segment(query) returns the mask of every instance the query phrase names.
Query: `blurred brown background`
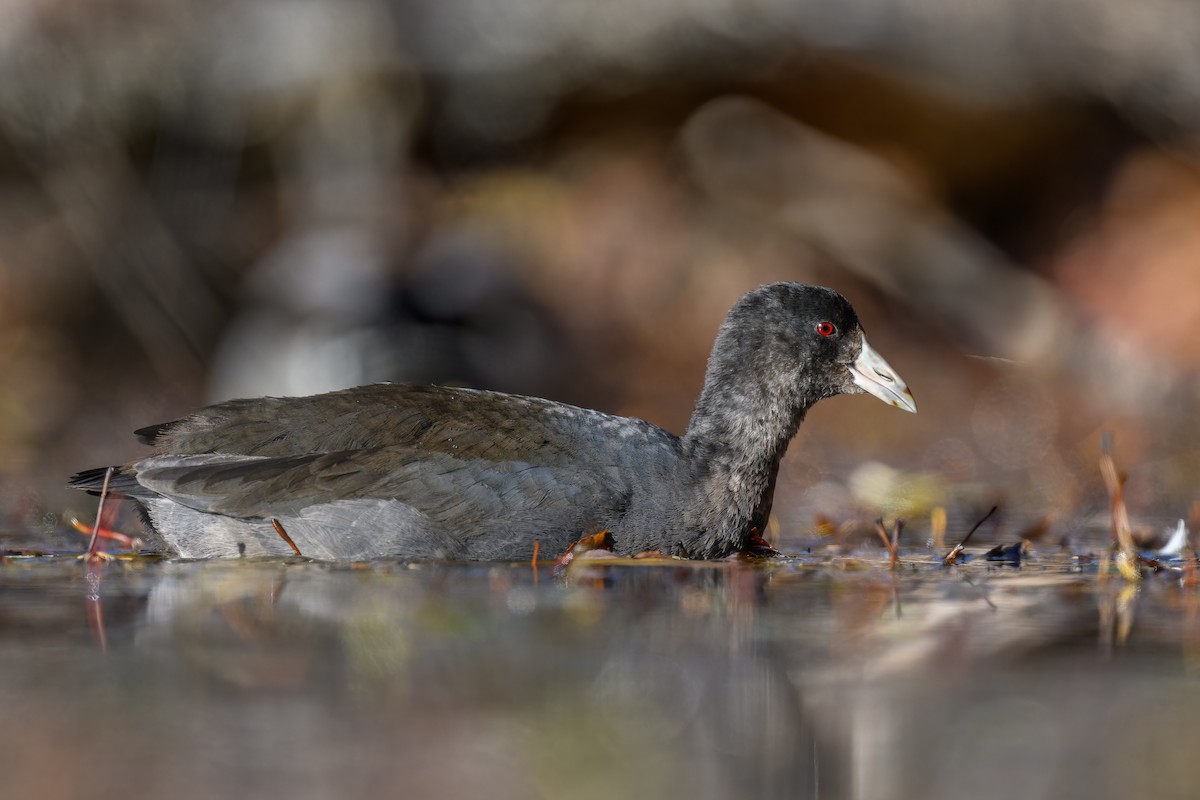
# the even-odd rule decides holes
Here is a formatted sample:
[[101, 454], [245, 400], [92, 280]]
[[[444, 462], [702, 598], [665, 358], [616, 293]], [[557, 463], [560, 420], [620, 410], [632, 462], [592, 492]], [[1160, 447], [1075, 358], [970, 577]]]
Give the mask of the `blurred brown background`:
[[457, 383], [539, 395], [645, 418], [677, 432], [685, 427], [714, 334], [729, 304], [758, 283], [784, 279], [831, 285], [852, 299], [877, 347], [913, 387], [921, 412], [912, 418], [865, 398], [840, 398], [814, 410], [787, 460], [775, 504], [783, 542], [803, 542], [816, 516], [907, 515], [918, 531], [930, 507], [944, 503], [959, 522], [1000, 501], [1009, 531], [1045, 515], [1065, 537], [1106, 509], [1095, 466], [1100, 430], [1115, 431], [1118, 459], [1130, 472], [1130, 502], [1151, 527], [1187, 514], [1200, 466], [1194, 411], [1200, 362], [1200, 139], [1200, 8], [1175, 3], [1054, 0], [1039, 3], [830, 0], [636, 2], [297, 0], [191, 3], [173, 0], [16, 0], [0, 5], [0, 516], [5, 543], [73, 544], [62, 514], [87, 514], [93, 503], [61, 487], [70, 471], [135, 458], [132, 429], [229, 396], [306, 393], [379, 380]]

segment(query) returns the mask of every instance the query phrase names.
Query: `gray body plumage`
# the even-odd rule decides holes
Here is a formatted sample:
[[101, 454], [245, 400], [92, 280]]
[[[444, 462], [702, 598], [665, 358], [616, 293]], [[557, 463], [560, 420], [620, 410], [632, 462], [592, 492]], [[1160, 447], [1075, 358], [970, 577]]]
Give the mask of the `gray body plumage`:
[[[182, 419], [138, 432], [156, 453], [118, 470], [112, 487], [139, 502], [166, 546], [181, 556], [196, 558], [292, 554], [273, 524], [276, 520], [306, 557], [336, 560], [376, 558], [528, 559], [539, 542], [542, 554], [557, 555], [581, 537], [608, 530], [618, 553], [650, 551], [709, 558], [740, 550], [768, 520], [778, 463], [808, 408], [823, 396], [860, 391], [848, 369], [865, 347], [851, 306], [832, 290], [777, 283], [748, 294], [732, 310], [714, 345], [704, 389], [687, 432], [681, 438], [642, 420], [615, 416], [540, 399], [467, 389], [381, 384], [308, 397], [237, 400], [208, 407]], [[103, 469], [77, 474], [72, 484], [94, 492], [103, 480]], [[839, 337], [813, 334], [814, 319], [834, 323]]]
[[[202, 412], [159, 434], [160, 446], [172, 453], [138, 461], [134, 497], [144, 502], [154, 527], [182, 557], [198, 557], [292, 553], [270, 520], [278, 520], [303, 554], [316, 558], [360, 559], [387, 554], [413, 558], [491, 559], [531, 557], [535, 540], [546, 553], [560, 552], [580, 537], [614, 527], [631, 507], [644, 519], [665, 518], [672, 497], [647, 495], [644, 483], [630, 479], [648, 466], [665, 478], [680, 466], [678, 438], [650, 424], [532, 398], [462, 389], [379, 384], [313, 397], [226, 404]], [[296, 421], [313, 415], [325, 424], [297, 426]]]

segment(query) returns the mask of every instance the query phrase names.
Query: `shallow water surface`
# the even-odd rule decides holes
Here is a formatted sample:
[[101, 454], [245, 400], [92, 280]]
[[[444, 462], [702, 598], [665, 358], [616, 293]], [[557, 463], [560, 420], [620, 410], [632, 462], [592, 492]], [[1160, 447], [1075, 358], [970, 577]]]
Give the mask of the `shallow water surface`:
[[1200, 591], [1172, 577], [1150, 577], [1135, 588], [1065, 563], [1011, 569], [975, 565], [947, 570], [914, 561], [892, 573], [882, 564], [851, 559], [780, 559], [758, 564], [671, 562], [578, 563], [563, 573], [524, 564], [370, 564], [345, 567], [298, 561], [188, 563], [136, 558], [90, 568], [72, 558], [10, 558], [0, 566], [0, 764], [7, 797], [172, 797], [669, 798], [784, 797], [937, 798], [1195, 797], [1200, 780]]

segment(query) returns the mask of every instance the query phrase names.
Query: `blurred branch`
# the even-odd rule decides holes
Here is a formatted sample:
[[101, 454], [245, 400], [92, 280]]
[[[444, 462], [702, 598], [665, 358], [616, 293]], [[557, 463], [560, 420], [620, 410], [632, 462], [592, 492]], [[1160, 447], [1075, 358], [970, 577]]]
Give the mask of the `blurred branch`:
[[167, 381], [201, 371], [203, 355], [223, 319], [216, 298], [184, 254], [142, 188], [140, 180], [120, 149], [95, 143], [71, 153], [41, 174], [42, 186], [64, 220], [98, 287], [147, 353], [159, 374]]

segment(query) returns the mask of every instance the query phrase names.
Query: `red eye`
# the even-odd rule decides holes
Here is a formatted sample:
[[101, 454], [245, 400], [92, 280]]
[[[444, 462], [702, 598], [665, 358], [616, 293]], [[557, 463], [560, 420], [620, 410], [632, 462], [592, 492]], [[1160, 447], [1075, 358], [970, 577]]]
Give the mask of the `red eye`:
[[828, 337], [836, 333], [836, 327], [832, 322], [824, 321], [817, 324], [816, 329], [821, 336]]

